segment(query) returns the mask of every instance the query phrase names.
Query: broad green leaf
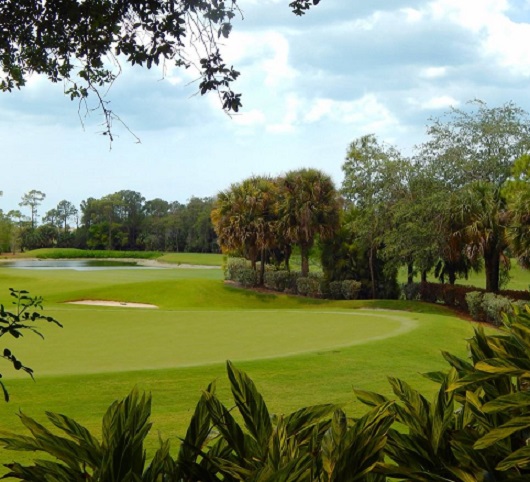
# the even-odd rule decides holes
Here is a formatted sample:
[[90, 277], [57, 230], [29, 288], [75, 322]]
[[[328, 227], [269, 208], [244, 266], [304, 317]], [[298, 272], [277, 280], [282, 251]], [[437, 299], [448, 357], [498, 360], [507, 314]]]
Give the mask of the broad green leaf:
[[524, 468], [528, 469], [530, 466], [530, 446], [527, 445], [513, 452], [507, 457], [503, 460], [497, 465], [496, 469], [500, 471], [506, 471], [515, 467], [520, 468]]
[[255, 439], [259, 448], [262, 452], [262, 457], [265, 453], [266, 447], [272, 432], [272, 426], [269, 413], [265, 402], [252, 381], [245, 373], [239, 370], [228, 360], [227, 365], [228, 376], [230, 380], [232, 393], [237, 406], [243, 418], [246, 427]]
[[388, 399], [382, 395], [378, 394], [378, 393], [354, 389], [354, 393], [359, 400], [363, 403], [370, 406], [377, 406], [382, 404], [388, 401]]
[[480, 450], [488, 447], [506, 438], [519, 431], [530, 427], [530, 416], [525, 417], [515, 417], [499, 427], [493, 429], [474, 443], [474, 449]]
[[[211, 431], [211, 423], [210, 414], [208, 409], [206, 395], [203, 393], [197, 404], [194, 413], [191, 418], [185, 437], [181, 441], [178, 457], [178, 464], [185, 465], [196, 463], [198, 457], [201, 453], [203, 445], [210, 435]], [[213, 395], [215, 392], [215, 386], [212, 382], [207, 388], [206, 393]]]
[[484, 372], [496, 374], [505, 374], [515, 376], [530, 373], [530, 359], [518, 358], [494, 358], [488, 359], [479, 362], [475, 365], [476, 369]]
[[502, 396], [484, 404], [482, 408], [486, 413], [494, 413], [510, 409], [526, 409], [530, 404], [530, 392], [516, 392], [512, 394]]

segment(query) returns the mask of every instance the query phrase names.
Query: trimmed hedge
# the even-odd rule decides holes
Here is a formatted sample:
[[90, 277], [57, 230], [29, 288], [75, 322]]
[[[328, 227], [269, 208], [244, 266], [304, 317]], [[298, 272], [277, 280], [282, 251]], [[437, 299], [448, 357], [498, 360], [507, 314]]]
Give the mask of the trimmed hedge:
[[469, 314], [474, 320], [487, 322], [498, 326], [502, 324], [504, 313], [513, 314], [513, 305], [523, 305], [530, 300], [530, 293], [526, 291], [505, 290], [498, 293], [485, 292], [486, 290], [468, 286], [452, 285], [436, 283], [421, 283], [419, 291], [420, 299], [427, 302], [444, 304], [451, 307]]
[[255, 287], [258, 283], [258, 273], [251, 268], [250, 262], [242, 258], [229, 258], [226, 265], [225, 274], [225, 279], [239, 283], [245, 287]]

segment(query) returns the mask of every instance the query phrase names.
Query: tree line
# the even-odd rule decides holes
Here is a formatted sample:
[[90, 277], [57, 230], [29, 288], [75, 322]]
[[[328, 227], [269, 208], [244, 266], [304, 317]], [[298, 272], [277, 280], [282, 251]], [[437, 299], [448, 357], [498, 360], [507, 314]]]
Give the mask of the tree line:
[[340, 189], [335, 188], [330, 178], [320, 171], [304, 169], [276, 178], [254, 177], [233, 185], [218, 195], [212, 215], [220, 246], [226, 252], [246, 257], [255, 270], [259, 259], [262, 272], [265, 264], [287, 268], [291, 246], [298, 245], [302, 256], [302, 276], [308, 275], [307, 254], [315, 244], [328, 281], [351, 279], [361, 281], [372, 297], [387, 297], [395, 293], [397, 270], [406, 265], [409, 284], [418, 276], [424, 282], [429, 275], [452, 284], [472, 271], [484, 271], [487, 291], [497, 291], [508, 277], [511, 259], [515, 258], [524, 266], [530, 265], [530, 120], [526, 112], [512, 103], [492, 108], [475, 99], [464, 109], [453, 108], [427, 126], [427, 141], [416, 148], [412, 156], [406, 157], [394, 146], [383, 143], [373, 134], [361, 136], [350, 143], [342, 169], [344, 178]]
[[214, 252], [218, 250], [210, 217], [213, 199], [192, 197], [185, 204], [177, 201], [169, 202], [159, 198], [148, 200], [138, 192], [130, 190], [124, 190], [95, 199], [91, 197], [81, 202], [79, 209], [71, 202], [64, 200], [42, 216], [42, 223], [38, 223], [39, 216], [38, 209], [45, 197], [45, 193], [33, 190], [23, 195], [19, 207], [29, 209], [29, 215], [25, 215], [20, 209], [10, 211], [6, 213], [0, 211], [0, 251], [8, 252], [54, 247], [72, 247], [84, 249], [139, 250], [182, 252]]

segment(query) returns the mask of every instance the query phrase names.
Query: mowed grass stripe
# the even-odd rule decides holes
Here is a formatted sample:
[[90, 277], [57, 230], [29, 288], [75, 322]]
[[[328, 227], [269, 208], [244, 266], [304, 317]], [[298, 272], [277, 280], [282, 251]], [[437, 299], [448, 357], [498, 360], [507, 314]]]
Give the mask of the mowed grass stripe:
[[417, 322], [402, 314], [360, 311], [250, 310], [225, 311], [175, 311], [107, 308], [101, 309], [49, 310], [49, 314], [60, 320], [65, 328], [59, 329], [53, 325], [44, 327], [45, 342], [30, 335], [18, 340], [5, 340], [4, 344], [29, 366], [38, 368], [39, 376], [130, 371], [148, 369], [173, 368], [221, 363], [228, 359], [235, 361], [282, 357], [361, 344], [402, 334], [416, 327]]

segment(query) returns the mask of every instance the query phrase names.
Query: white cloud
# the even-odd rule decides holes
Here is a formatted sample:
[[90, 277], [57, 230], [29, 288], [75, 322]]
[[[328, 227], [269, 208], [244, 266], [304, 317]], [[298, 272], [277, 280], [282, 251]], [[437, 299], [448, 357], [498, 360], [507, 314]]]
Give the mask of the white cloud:
[[482, 49], [478, 54], [484, 57], [493, 59], [502, 67], [507, 69], [511, 74], [530, 76], [530, 44], [528, 40], [530, 36], [530, 24], [516, 22], [509, 17], [510, 7], [508, 0], [487, 0], [473, 1], [451, 0], [436, 0], [427, 7], [434, 19], [440, 21], [447, 20], [469, 31], [479, 39]]
[[434, 79], [444, 77], [447, 73], [448, 70], [447, 67], [425, 67], [427, 68], [423, 68], [420, 72], [420, 76], [423, 78], [428, 79]]
[[443, 96], [439, 96], [431, 98], [426, 101], [420, 103], [420, 109], [447, 109], [450, 107], [457, 107], [460, 103], [458, 100], [450, 96], [444, 95]]
[[419, 22], [423, 19], [424, 15], [421, 11], [413, 8], [405, 8], [401, 9], [401, 11], [405, 16], [406, 21], [409, 23], [415, 23]]
[[304, 117], [304, 121], [308, 123], [312, 123], [320, 121], [333, 122], [354, 125], [359, 127], [366, 132], [376, 132], [389, 129], [392, 126], [398, 125], [398, 120], [384, 104], [378, 100], [377, 96], [373, 94], [367, 94], [362, 97], [353, 101], [338, 101], [330, 99], [316, 99], [309, 109]]
[[251, 64], [245, 66], [244, 73], [245, 77], [257, 76], [269, 87], [277, 87], [296, 78], [298, 73], [289, 63], [289, 41], [284, 34], [272, 31], [264, 31], [253, 34], [234, 32], [227, 42], [223, 52], [227, 61], [236, 65]]
[[301, 106], [301, 100], [294, 94], [288, 94], [285, 99], [285, 111], [282, 120], [278, 123], [271, 124], [267, 125], [267, 131], [274, 133], [289, 133], [294, 132], [296, 124], [298, 123], [299, 113]]
[[266, 118], [265, 114], [261, 110], [253, 109], [249, 111], [245, 111], [240, 114], [233, 115], [233, 119], [235, 124], [243, 126], [259, 125], [265, 123]]

